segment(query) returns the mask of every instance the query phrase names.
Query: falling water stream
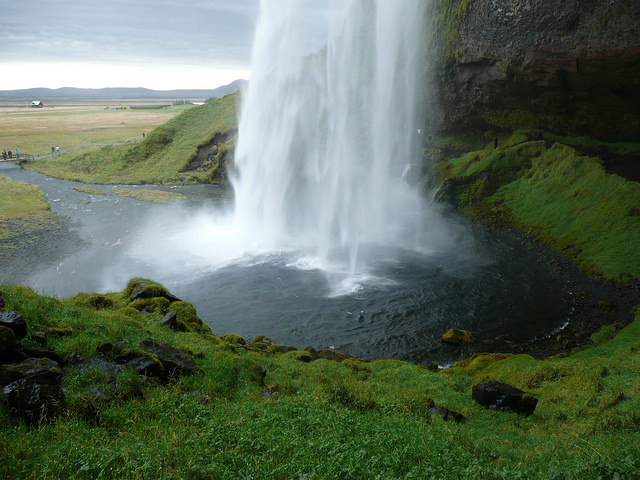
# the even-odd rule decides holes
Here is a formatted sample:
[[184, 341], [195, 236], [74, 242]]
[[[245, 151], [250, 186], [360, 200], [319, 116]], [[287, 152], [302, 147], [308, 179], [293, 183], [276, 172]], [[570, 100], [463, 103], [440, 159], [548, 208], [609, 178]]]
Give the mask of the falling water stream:
[[[64, 247], [52, 253], [46, 244], [33, 247], [40, 257], [19, 280], [48, 295], [69, 296], [79, 291], [122, 290], [130, 277], [144, 276], [165, 284], [174, 294], [193, 303], [216, 334], [237, 333], [249, 338], [263, 333], [285, 344], [340, 349], [360, 357], [397, 358], [423, 363], [429, 361], [449, 362], [469, 353], [441, 345], [440, 334], [454, 326], [471, 330], [481, 339], [475, 349], [489, 349], [509, 342], [523, 343], [548, 334], [568, 319], [570, 303], [560, 280], [517, 241], [465, 221], [411, 185], [412, 166], [420, 161], [421, 138], [417, 131], [428, 121], [428, 113], [419, 109], [425, 58], [421, 50], [426, 2], [415, 0], [334, 2], [331, 12], [326, 47], [312, 55], [302, 48], [304, 36], [301, 1], [262, 0], [252, 61], [252, 77], [242, 101], [232, 192], [216, 186], [173, 187], [188, 198], [181, 205], [159, 206], [113, 195], [91, 195], [73, 190], [77, 184], [56, 180], [12, 166], [0, 166], [1, 173], [42, 187], [54, 212], [69, 219], [72, 236], [58, 239]], [[12, 280], [6, 276], [19, 270], [19, 259], [13, 259], [0, 270], [0, 283]]]

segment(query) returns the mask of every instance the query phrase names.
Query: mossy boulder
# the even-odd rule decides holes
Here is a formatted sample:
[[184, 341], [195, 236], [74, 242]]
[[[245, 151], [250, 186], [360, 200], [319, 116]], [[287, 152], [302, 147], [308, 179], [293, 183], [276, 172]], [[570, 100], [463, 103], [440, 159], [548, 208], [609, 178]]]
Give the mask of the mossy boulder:
[[476, 339], [471, 333], [467, 331], [462, 329], [452, 328], [442, 335], [441, 340], [445, 343], [452, 345], [456, 345], [467, 344], [475, 343]]
[[0, 360], [3, 360], [12, 354], [16, 349], [16, 338], [15, 334], [12, 329], [0, 325]]
[[492, 364], [513, 356], [512, 354], [492, 353], [478, 353], [456, 363], [455, 366], [463, 369], [468, 373], [472, 375], [484, 369]]
[[152, 298], [140, 298], [131, 302], [129, 306], [144, 314], [152, 313], [156, 313], [164, 315], [168, 312], [170, 304], [169, 300], [163, 297], [156, 297]]
[[161, 379], [166, 379], [166, 371], [161, 361], [153, 354], [137, 348], [130, 349], [125, 349], [113, 359], [118, 363], [128, 368], [131, 368], [140, 375], [144, 375]]
[[221, 339], [226, 342], [233, 345], [239, 345], [243, 346], [247, 344], [246, 340], [242, 337], [240, 335], [234, 334], [226, 334], [220, 336]]
[[17, 339], [18, 338], [24, 338], [27, 334], [27, 325], [22, 315], [16, 312], [3, 310], [5, 311], [0, 311], [0, 325], [12, 329]]
[[95, 293], [89, 294], [84, 293], [80, 293], [69, 299], [74, 305], [91, 307], [99, 310], [112, 308], [114, 305], [113, 299], [105, 295]]
[[180, 300], [173, 295], [162, 285], [147, 279], [136, 278], [129, 281], [124, 291], [125, 296], [129, 298], [132, 301], [139, 299], [145, 299], [161, 297], [165, 298], [171, 302]]
[[178, 300], [169, 304], [167, 311], [176, 312], [176, 318], [175, 320], [176, 324], [184, 326], [185, 331], [203, 333], [211, 333], [210, 327], [198, 317], [195, 307], [190, 303]]

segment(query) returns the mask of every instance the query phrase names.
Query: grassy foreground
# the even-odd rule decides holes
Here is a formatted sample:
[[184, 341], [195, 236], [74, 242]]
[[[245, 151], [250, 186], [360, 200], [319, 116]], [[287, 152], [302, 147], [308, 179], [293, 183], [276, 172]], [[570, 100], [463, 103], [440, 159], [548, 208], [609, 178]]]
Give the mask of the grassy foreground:
[[[224, 177], [226, 152], [233, 148], [233, 136], [229, 132], [236, 128], [236, 113], [238, 94], [233, 94], [199, 106], [192, 107], [149, 132], [143, 140], [130, 143], [74, 150], [67, 153], [30, 162], [27, 166], [41, 173], [58, 178], [96, 184], [146, 184], [214, 182]], [[203, 157], [201, 163], [193, 164], [199, 157]]]
[[[98, 369], [79, 369], [70, 361], [63, 382], [68, 409], [60, 418], [31, 427], [9, 417], [4, 406], [0, 411], [0, 475], [4, 478], [39, 479], [70, 478], [228, 479], [257, 478], [634, 478], [640, 471], [640, 320], [625, 329], [614, 339], [569, 357], [537, 361], [525, 355], [481, 355], [438, 373], [405, 362], [381, 360], [366, 363], [349, 358], [341, 362], [321, 359], [306, 363], [308, 353], [259, 342], [243, 345], [237, 336], [217, 337], [198, 323], [196, 313], [183, 302], [181, 319], [192, 321], [190, 331], [176, 333], [158, 322], [170, 307], [165, 297], [130, 302], [133, 281], [125, 291], [102, 296], [82, 294], [64, 301], [42, 297], [23, 287], [2, 288], [7, 308], [23, 313], [31, 332], [49, 331], [49, 346], [68, 359], [97, 357], [97, 347], [103, 342], [124, 342], [135, 347], [142, 339], [151, 338], [173, 345], [194, 358], [202, 372], [172, 380], [163, 385], [141, 379], [131, 369], [120, 373], [114, 381]], [[486, 410], [471, 400], [471, 387], [483, 377], [506, 381], [529, 392], [540, 399], [535, 413], [529, 417]], [[433, 413], [434, 404], [463, 414], [466, 420], [460, 424]], [[99, 401], [95, 389], [109, 393], [110, 401]], [[142, 302], [152, 313], [141, 315]]]

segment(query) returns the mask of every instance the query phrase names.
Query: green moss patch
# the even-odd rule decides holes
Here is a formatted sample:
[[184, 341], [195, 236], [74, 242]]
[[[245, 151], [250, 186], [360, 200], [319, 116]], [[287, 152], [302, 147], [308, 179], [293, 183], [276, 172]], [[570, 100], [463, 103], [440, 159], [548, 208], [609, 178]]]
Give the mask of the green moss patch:
[[443, 183], [439, 197], [449, 200], [462, 210], [474, 216], [492, 222], [514, 225], [574, 260], [579, 267], [593, 276], [623, 280], [640, 277], [640, 217], [634, 213], [640, 204], [640, 185], [612, 174], [607, 174], [597, 158], [582, 155], [574, 149], [557, 143], [548, 149], [544, 141], [525, 141], [520, 144], [517, 132], [504, 146], [471, 152], [461, 157], [440, 164], [438, 170]]

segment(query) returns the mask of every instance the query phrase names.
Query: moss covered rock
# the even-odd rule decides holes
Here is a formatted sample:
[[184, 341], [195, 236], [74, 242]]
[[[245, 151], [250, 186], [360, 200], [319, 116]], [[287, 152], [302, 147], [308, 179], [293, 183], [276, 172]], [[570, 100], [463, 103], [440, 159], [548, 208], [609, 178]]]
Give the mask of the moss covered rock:
[[475, 343], [476, 339], [471, 333], [465, 330], [461, 329], [454, 328], [449, 330], [444, 334], [442, 335], [441, 340], [445, 343], [455, 345]]

